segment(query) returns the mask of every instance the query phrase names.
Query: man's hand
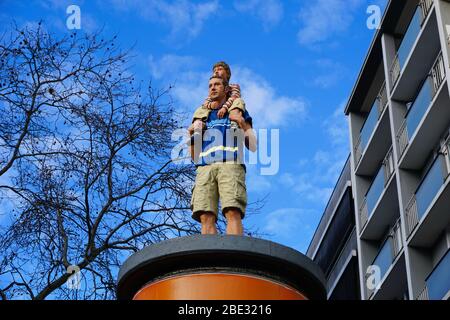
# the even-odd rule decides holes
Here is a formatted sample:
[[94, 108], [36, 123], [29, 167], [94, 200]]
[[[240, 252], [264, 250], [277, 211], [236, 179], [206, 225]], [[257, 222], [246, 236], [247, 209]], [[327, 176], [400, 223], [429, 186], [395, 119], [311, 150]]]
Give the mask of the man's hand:
[[228, 109], [224, 106], [219, 110], [217, 116], [218, 114], [219, 119], [222, 119], [228, 111]]

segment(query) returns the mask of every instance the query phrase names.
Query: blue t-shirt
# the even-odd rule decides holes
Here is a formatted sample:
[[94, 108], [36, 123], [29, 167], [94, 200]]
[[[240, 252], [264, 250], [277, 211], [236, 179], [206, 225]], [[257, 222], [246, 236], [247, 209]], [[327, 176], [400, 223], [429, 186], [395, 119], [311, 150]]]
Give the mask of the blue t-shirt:
[[[244, 138], [242, 134], [242, 130], [237, 130], [234, 132], [231, 128], [231, 123], [228, 112], [221, 120], [217, 114], [219, 109], [211, 111], [206, 122], [206, 130], [203, 135], [202, 148], [197, 166], [202, 166], [211, 164], [217, 162], [233, 162], [243, 164], [243, 156]], [[252, 118], [246, 110], [243, 115], [245, 121], [251, 125], [252, 125]]]

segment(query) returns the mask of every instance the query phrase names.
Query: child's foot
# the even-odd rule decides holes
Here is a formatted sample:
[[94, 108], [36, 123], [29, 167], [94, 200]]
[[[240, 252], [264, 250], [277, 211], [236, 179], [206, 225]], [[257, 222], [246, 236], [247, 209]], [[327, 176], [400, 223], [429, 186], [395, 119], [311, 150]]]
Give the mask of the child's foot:
[[231, 122], [231, 130], [233, 133], [237, 131], [238, 128], [239, 130], [239, 127], [237, 123], [238, 122], [232, 121]]

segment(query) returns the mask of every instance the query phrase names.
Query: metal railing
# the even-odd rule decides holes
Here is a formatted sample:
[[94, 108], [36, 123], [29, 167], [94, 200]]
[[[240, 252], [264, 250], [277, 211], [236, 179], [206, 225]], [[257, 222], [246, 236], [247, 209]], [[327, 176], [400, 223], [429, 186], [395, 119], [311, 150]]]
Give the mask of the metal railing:
[[405, 213], [406, 215], [406, 225], [407, 237], [409, 237], [414, 229], [418, 223], [419, 222], [418, 215], [417, 203], [415, 193], [411, 198], [406, 207]]
[[421, 8], [422, 12], [422, 25], [426, 19], [428, 15], [431, 10], [431, 8], [433, 4], [433, 0], [420, 0], [420, 2], [419, 4]]
[[[445, 70], [442, 52], [441, 52], [436, 59], [427, 77], [427, 80], [431, 86], [432, 90], [431, 99], [433, 100], [438, 91], [445, 79]], [[407, 124], [408, 114], [404, 120], [398, 132], [396, 137], [398, 145], [399, 153], [399, 160], [407, 148], [409, 144], [409, 138]], [[428, 85], [426, 82], [424, 86]], [[414, 104], [411, 106], [414, 107]]]
[[[376, 121], [379, 121], [382, 115], [388, 104], [388, 99], [386, 86], [386, 82], [384, 82], [381, 87], [380, 91], [378, 93], [376, 98], [375, 99], [374, 104], [377, 104], [378, 120]], [[363, 152], [364, 151], [362, 145], [362, 137], [361, 132], [354, 148], [355, 160], [356, 165], [358, 165], [360, 160], [361, 160]], [[364, 129], [364, 124], [363, 127]]]
[[[392, 87], [394, 87], [400, 76], [402, 67], [400, 64], [400, 60], [397, 52], [390, 68], [390, 75], [392, 83]], [[419, 4], [421, 13], [420, 16], [420, 27], [422, 27], [430, 12], [433, 4], [433, 0], [420, 0]], [[417, 14], [417, 9], [416, 12]]]
[[436, 59], [431, 69], [430, 74], [432, 81], [432, 97], [434, 98], [445, 78], [445, 66], [444, 64], [442, 52], [441, 52]]
[[379, 118], [381, 117], [388, 103], [388, 100], [386, 86], [386, 82], [384, 82], [378, 95], [377, 96], [378, 104]]
[[310, 245], [307, 251], [307, 255], [312, 258], [319, 245], [327, 227], [335, 212], [340, 200], [340, 197], [344, 189], [347, 182], [351, 181], [350, 162], [349, 157], [346, 162], [339, 178], [334, 189], [332, 194], [326, 207], [323, 215], [316, 230]]
[[383, 161], [384, 171], [385, 177], [385, 187], [389, 181], [390, 177], [393, 175], [394, 171], [394, 165], [393, 150], [392, 145]]
[[409, 142], [409, 140], [407, 128], [407, 123], [406, 118], [405, 118], [397, 134], [397, 141], [399, 150], [399, 160], [403, 154], [408, 146]]
[[[394, 225], [387, 236], [387, 238], [382, 244], [371, 265], [378, 267], [381, 272], [379, 281], [384, 281], [383, 279], [385, 278], [392, 266], [396, 258], [400, 252], [402, 248], [402, 243], [400, 229], [400, 218]], [[371, 298], [375, 292], [377, 287], [380, 287], [381, 283], [376, 284], [375, 288], [370, 288], [368, 285], [368, 278], [371, 274], [369, 272], [365, 274], [365, 280], [368, 298], [371, 299]]]
[[399, 58], [397, 53], [396, 55], [390, 69], [390, 74], [392, 85], [393, 88], [400, 76], [401, 69], [400, 67], [400, 63]]
[[362, 140], [360, 135], [356, 143], [354, 148], [355, 162], [356, 166], [357, 166], [362, 156], [361, 143]]
[[347, 262], [348, 258], [353, 254], [353, 250], [356, 250], [356, 233], [354, 229], [349, 237], [333, 267], [327, 279], [327, 292], [330, 293], [330, 291], [337, 280], [339, 276], [343, 270], [344, 266]]
[[[393, 147], [391, 146], [385, 157], [382, 162], [382, 168], [384, 176], [384, 183], [383, 185], [385, 189], [389, 181], [395, 171], [394, 166]], [[361, 232], [369, 218], [369, 212], [367, 204], [367, 193], [359, 209], [359, 217], [361, 229]], [[369, 188], [369, 191], [373, 185], [376, 177]], [[372, 211], [375, 208], [371, 208]]]
[[450, 133], [449, 135], [447, 138], [447, 139], [442, 148], [442, 152], [445, 158], [446, 171], [447, 177], [450, 175]]
[[362, 204], [360, 207], [359, 211], [360, 227], [360, 232], [361, 232], [368, 220], [368, 212], [367, 201], [365, 197]]
[[393, 250], [393, 255], [394, 259], [400, 252], [403, 247], [403, 243], [401, 235], [401, 229], [400, 220], [399, 218], [393, 227], [390, 233], [391, 238], [392, 236]]
[[429, 300], [428, 288], [426, 284], [419, 294], [416, 298], [416, 300]]

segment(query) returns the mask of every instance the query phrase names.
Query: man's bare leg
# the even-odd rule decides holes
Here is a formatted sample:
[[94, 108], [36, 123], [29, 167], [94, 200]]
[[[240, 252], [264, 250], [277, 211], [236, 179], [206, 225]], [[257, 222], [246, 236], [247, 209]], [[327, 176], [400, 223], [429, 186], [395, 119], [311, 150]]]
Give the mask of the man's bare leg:
[[216, 223], [216, 218], [213, 212], [205, 212], [200, 215], [201, 225], [201, 234], [217, 234]]
[[241, 213], [239, 209], [231, 208], [229, 208], [225, 210], [224, 214], [227, 220], [226, 233], [226, 234], [233, 235], [243, 235], [243, 227], [242, 222]]

